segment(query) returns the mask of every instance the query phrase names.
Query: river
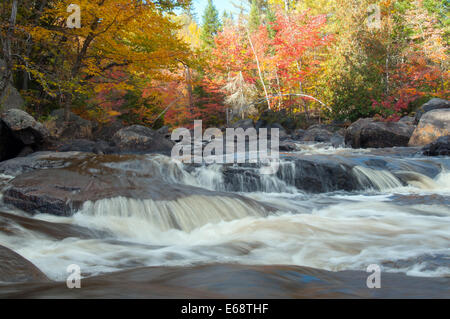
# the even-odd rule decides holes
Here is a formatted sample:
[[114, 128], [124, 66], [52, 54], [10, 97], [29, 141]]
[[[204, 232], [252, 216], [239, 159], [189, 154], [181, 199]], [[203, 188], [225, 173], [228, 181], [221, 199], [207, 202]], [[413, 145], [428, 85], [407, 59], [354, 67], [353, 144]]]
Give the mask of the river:
[[[0, 297], [58, 297], [69, 293], [62, 286], [68, 276], [67, 267], [72, 264], [79, 265], [89, 291], [78, 292], [81, 297], [274, 297], [278, 298], [339, 297], [450, 297], [450, 157], [429, 158], [422, 156], [418, 149], [410, 148], [375, 150], [336, 149], [322, 144], [312, 145], [300, 144], [297, 152], [283, 153], [279, 172], [274, 175], [260, 175], [256, 166], [184, 165], [161, 155], [111, 157], [74, 154], [78, 174], [97, 175], [107, 180], [111, 174], [137, 182], [146, 180], [144, 186], [128, 187], [131, 193], [109, 194], [86, 201], [69, 216], [60, 217], [43, 213], [32, 216], [4, 202], [0, 209], [0, 244], [23, 256], [41, 270], [54, 283], [13, 284], [3, 283], [0, 287]], [[367, 267], [374, 264], [382, 267], [385, 290], [371, 291], [366, 287]], [[62, 234], [68, 229], [50, 225], [63, 225], [94, 234], [87, 236]], [[63, 163], [60, 167], [41, 171], [55, 175], [56, 170], [64, 176], [71, 168]], [[2, 178], [6, 190], [16, 175], [4, 170]]]

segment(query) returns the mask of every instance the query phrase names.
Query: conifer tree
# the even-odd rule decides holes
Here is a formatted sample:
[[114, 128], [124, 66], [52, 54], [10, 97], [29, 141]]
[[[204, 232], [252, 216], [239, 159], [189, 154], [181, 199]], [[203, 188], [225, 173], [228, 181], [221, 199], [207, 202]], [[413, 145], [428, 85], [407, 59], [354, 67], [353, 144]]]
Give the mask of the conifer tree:
[[205, 47], [214, 47], [214, 38], [221, 29], [221, 23], [219, 19], [219, 13], [214, 5], [212, 0], [208, 0], [208, 4], [205, 10], [203, 17], [203, 22], [201, 35], [201, 39]]
[[251, 8], [249, 16], [249, 30], [252, 32], [257, 31], [259, 27], [261, 24], [261, 18], [260, 11], [259, 9], [257, 0], [253, 0], [251, 6]]

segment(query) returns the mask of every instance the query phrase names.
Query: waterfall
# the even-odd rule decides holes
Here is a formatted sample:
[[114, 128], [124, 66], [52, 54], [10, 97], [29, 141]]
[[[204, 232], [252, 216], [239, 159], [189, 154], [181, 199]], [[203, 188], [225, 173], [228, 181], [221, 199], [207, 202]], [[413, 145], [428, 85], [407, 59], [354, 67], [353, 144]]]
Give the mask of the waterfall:
[[[126, 225], [120, 221], [127, 219], [126, 224], [136, 224], [146, 232], [152, 229], [156, 229], [159, 231], [168, 231], [174, 229], [181, 230], [185, 232], [189, 232], [205, 225], [242, 219], [249, 217], [265, 217], [269, 215], [270, 211], [265, 207], [252, 200], [238, 197], [213, 196], [207, 196], [195, 195], [197, 196], [184, 197], [174, 201], [139, 200], [121, 197], [106, 199], [95, 202], [86, 202], [79, 214], [99, 218], [105, 217], [105, 222], [108, 224], [115, 223], [119, 225]], [[136, 237], [136, 229], [129, 229], [132, 235]]]
[[352, 169], [354, 174], [358, 179], [362, 185], [370, 185], [369, 187], [375, 190], [380, 191], [385, 191], [396, 188], [403, 187], [403, 183], [395, 176], [391, 172], [383, 170], [377, 170], [361, 166], [357, 166]]

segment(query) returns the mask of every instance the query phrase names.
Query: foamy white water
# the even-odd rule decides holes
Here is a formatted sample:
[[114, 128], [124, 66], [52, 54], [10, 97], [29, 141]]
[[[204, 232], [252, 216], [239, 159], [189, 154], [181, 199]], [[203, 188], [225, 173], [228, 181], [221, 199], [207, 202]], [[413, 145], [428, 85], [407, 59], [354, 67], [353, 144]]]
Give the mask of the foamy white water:
[[[171, 201], [138, 200], [119, 197], [86, 203], [77, 214], [69, 218], [40, 215], [35, 218], [52, 222], [71, 224], [109, 232], [108, 238], [84, 240], [74, 238], [58, 241], [28, 230], [20, 229], [20, 236], [6, 236], [0, 233], [0, 242], [30, 260], [52, 279], [59, 280], [66, 278], [66, 267], [71, 264], [79, 264], [85, 276], [89, 276], [126, 269], [148, 266], [176, 266], [217, 263], [235, 263], [253, 265], [295, 265], [334, 271], [349, 270], [365, 270], [370, 264], [380, 264], [385, 271], [405, 273], [412, 276], [437, 277], [450, 277], [450, 175], [445, 158], [441, 173], [433, 178], [418, 172], [404, 170], [407, 165], [416, 166], [414, 159], [394, 171], [358, 165], [354, 167], [352, 173], [367, 188], [359, 191], [311, 194], [298, 190], [293, 183], [297, 167], [292, 163], [284, 163], [280, 175], [264, 176], [257, 191], [236, 193], [228, 192], [229, 196], [219, 193], [215, 196], [192, 195]], [[147, 161], [130, 161], [125, 164], [107, 163], [109, 167], [157, 176], [171, 183], [190, 185], [216, 191], [227, 191], [224, 168], [216, 165], [189, 169], [164, 157], [149, 157]], [[233, 179], [236, 189], [243, 189], [248, 182], [243, 173]]]

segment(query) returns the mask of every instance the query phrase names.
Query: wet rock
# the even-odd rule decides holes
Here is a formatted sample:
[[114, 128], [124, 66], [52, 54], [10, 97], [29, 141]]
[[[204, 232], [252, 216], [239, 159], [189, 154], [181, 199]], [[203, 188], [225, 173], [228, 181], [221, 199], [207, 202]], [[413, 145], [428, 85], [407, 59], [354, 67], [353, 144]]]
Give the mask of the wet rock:
[[55, 118], [52, 129], [50, 127], [50, 132], [52, 137], [58, 140], [75, 139], [93, 139], [93, 131], [94, 127], [93, 123], [89, 121], [84, 119], [77, 115], [70, 112], [69, 120], [67, 123], [65, 120], [64, 113], [64, 109], [59, 109], [52, 112], [51, 116]]
[[127, 153], [153, 153], [170, 154], [174, 144], [170, 141], [166, 139], [158, 133], [149, 128], [137, 125], [134, 125], [123, 129], [116, 133], [113, 140], [121, 151]]
[[424, 115], [429, 112], [435, 110], [442, 109], [446, 109], [450, 108], [450, 101], [437, 98], [434, 98], [422, 106], [416, 113], [415, 120], [415, 124], [419, 124], [419, 123]]
[[50, 281], [39, 269], [30, 262], [18, 254], [7, 248], [0, 245], [0, 282], [7, 283], [17, 283], [40, 282], [46, 282]]
[[353, 191], [363, 189], [363, 187], [358, 179], [353, 173], [352, 166], [337, 160], [331, 160], [321, 157], [301, 158], [295, 160], [296, 169], [294, 179], [295, 186], [299, 189], [307, 192], [316, 193], [332, 192], [340, 190], [349, 191]]
[[10, 236], [18, 236], [23, 235], [23, 231], [24, 229], [48, 238], [59, 240], [63, 240], [68, 238], [89, 239], [95, 239], [111, 237], [111, 235], [103, 231], [94, 230], [75, 225], [45, 222], [37, 219], [24, 217], [1, 212], [0, 213], [0, 233]]
[[347, 145], [356, 148], [378, 148], [401, 147], [408, 146], [409, 141], [414, 131], [414, 127], [404, 123], [378, 122], [372, 119], [361, 119], [350, 126], [346, 133], [345, 140]]
[[[70, 216], [81, 209], [85, 202], [95, 202], [101, 200], [121, 197], [129, 199], [161, 201], [165, 202], [174, 201], [193, 196], [241, 198], [240, 196], [226, 193], [214, 192], [186, 185], [172, 184], [164, 181], [165, 173], [161, 172], [161, 168], [152, 162], [143, 168], [144, 158], [137, 160], [135, 156], [95, 156], [91, 155], [84, 159], [73, 160], [69, 166], [59, 169], [48, 169], [31, 171], [20, 175], [8, 182], [3, 198], [4, 203], [15, 207], [30, 214], [36, 214], [43, 213], [58, 216]], [[241, 199], [254, 205], [250, 199]]]
[[45, 139], [49, 137], [49, 133], [47, 129], [40, 123], [36, 121], [33, 117], [24, 111], [17, 109], [12, 109], [7, 111], [2, 114], [2, 120], [6, 127], [11, 131], [13, 136], [18, 140], [25, 146], [30, 146], [37, 147], [43, 144]]
[[[337, 158], [330, 158], [326, 156], [302, 156], [298, 157], [294, 155], [283, 158], [289, 163], [285, 165], [281, 165], [277, 173], [277, 177], [288, 185], [296, 187], [297, 189], [311, 193], [320, 193], [337, 191], [339, 190], [352, 191], [365, 189], [369, 184], [362, 183], [353, 172], [353, 165]], [[260, 174], [258, 167], [237, 167], [229, 166], [224, 171], [224, 182], [227, 191], [236, 192], [253, 192], [270, 191], [265, 188], [266, 182], [270, 176], [265, 176]]]
[[446, 136], [450, 134], [450, 109], [439, 109], [428, 112], [422, 116], [420, 122], [410, 140], [409, 143], [410, 146], [425, 146], [432, 143], [436, 141], [441, 137]]
[[297, 150], [295, 143], [288, 141], [284, 141], [280, 143], [279, 147], [279, 151], [284, 152], [292, 152]]
[[331, 145], [336, 148], [345, 147], [345, 137], [340, 133], [335, 133], [332, 137], [330, 141]]
[[254, 266], [230, 264], [214, 264], [212, 265], [198, 265], [187, 267], [155, 267], [134, 269], [83, 279], [83, 289], [68, 290], [65, 283], [45, 283], [22, 286], [18, 285], [5, 286], [0, 291], [0, 298], [32, 299], [37, 298], [55, 299], [62, 298], [93, 299], [141, 299], [206, 299], [210, 298], [223, 299], [368, 299], [440, 299], [448, 296], [449, 278], [412, 278], [402, 274], [383, 274], [383, 289], [367, 289], [367, 273], [362, 271], [354, 271], [332, 272], [304, 267], [284, 266]]
[[104, 141], [96, 141], [96, 142], [88, 140], [71, 140], [56, 149], [59, 152], [80, 152], [98, 154], [100, 155], [105, 154], [115, 154], [119, 153], [118, 147], [115, 147], [114, 143], [108, 143]]
[[20, 174], [42, 169], [59, 168], [69, 167], [73, 162], [81, 162], [86, 159], [88, 155], [77, 152], [60, 153], [48, 152], [38, 152], [26, 157], [16, 158], [1, 162], [0, 165], [0, 173], [9, 176], [16, 176]]
[[429, 145], [423, 149], [424, 155], [429, 156], [450, 156], [450, 135], [440, 138], [435, 142]]

